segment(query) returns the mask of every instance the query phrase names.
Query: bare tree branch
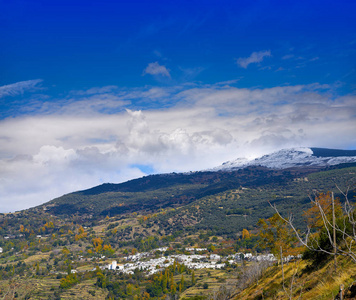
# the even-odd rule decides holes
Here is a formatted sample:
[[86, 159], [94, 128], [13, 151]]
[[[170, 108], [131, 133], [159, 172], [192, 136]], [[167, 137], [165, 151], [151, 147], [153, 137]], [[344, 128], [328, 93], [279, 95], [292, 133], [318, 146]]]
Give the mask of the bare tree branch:
[[[340, 187], [337, 184], [336, 186], [339, 191], [345, 198], [344, 207], [344, 216], [342, 228], [339, 225], [331, 223], [327, 215], [325, 210], [315, 194], [314, 196], [309, 195], [310, 200], [318, 209], [326, 235], [331, 246], [336, 248], [336, 253], [330, 251], [321, 247], [317, 238], [311, 234], [311, 228], [309, 225], [303, 235], [297, 230], [293, 224], [293, 216], [291, 213], [287, 218], [282, 216], [278, 210], [275, 204], [273, 205], [269, 202], [270, 205], [282, 220], [283, 220], [291, 227], [300, 243], [308, 249], [314, 251], [322, 252], [333, 256], [337, 255], [348, 256], [356, 263], [356, 253], [353, 247], [356, 241], [356, 229], [355, 210], [355, 206], [351, 204], [348, 198], [348, 194], [350, 190], [349, 185], [345, 191], [342, 191]], [[342, 236], [342, 247], [334, 242], [332, 231], [334, 230]], [[348, 225], [352, 228], [351, 234], [347, 229]]]

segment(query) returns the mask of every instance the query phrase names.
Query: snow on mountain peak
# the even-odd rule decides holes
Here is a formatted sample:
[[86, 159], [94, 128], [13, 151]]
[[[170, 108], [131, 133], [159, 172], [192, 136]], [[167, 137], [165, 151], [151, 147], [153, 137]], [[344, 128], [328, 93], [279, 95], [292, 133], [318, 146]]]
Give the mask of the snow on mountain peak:
[[214, 171], [225, 170], [225, 171], [244, 168], [250, 166], [262, 166], [274, 169], [282, 169], [301, 166], [317, 166], [322, 167], [331, 165], [335, 165], [343, 163], [351, 163], [356, 162], [356, 150], [339, 150], [319, 148], [313, 148], [301, 147], [299, 148], [283, 149], [279, 151], [251, 160], [244, 158], [240, 158], [230, 161], [224, 163], [220, 166], [213, 169]]

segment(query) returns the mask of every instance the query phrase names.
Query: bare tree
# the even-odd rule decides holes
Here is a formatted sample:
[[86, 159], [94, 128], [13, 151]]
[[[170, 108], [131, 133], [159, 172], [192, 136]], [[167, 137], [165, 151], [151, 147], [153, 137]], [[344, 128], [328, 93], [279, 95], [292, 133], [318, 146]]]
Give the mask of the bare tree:
[[290, 280], [290, 284], [288, 290], [283, 284], [283, 289], [286, 295], [290, 300], [294, 298], [293, 297], [299, 287], [299, 295], [298, 299], [301, 299], [303, 290], [303, 286], [304, 284], [303, 282], [298, 284], [297, 281], [297, 274], [299, 270], [300, 259], [299, 261], [295, 260], [294, 265], [294, 267], [292, 271], [292, 275]]
[[219, 290], [216, 290], [210, 295], [208, 297], [209, 300], [226, 300], [231, 299], [232, 293], [233, 292], [231, 288], [225, 285], [221, 285], [223, 286], [220, 286]]
[[258, 285], [259, 280], [262, 276], [264, 271], [273, 264], [273, 262], [267, 261], [261, 260], [263, 261], [257, 261], [255, 262], [250, 266], [243, 268], [243, 269], [238, 279], [237, 286], [238, 290], [242, 290], [244, 289], [252, 283], [254, 282]]
[[[350, 202], [348, 197], [349, 187], [344, 191], [341, 190], [337, 184], [337, 188], [344, 198], [345, 198], [343, 210], [342, 222], [335, 222], [334, 195], [335, 194], [331, 193], [331, 198], [333, 210], [333, 217], [328, 216], [325, 209], [319, 200], [318, 195], [309, 196], [311, 202], [318, 210], [322, 223], [323, 230], [325, 230], [327, 238], [333, 250], [331, 250], [321, 246], [317, 237], [312, 234], [312, 228], [308, 225], [305, 233], [301, 234], [296, 228], [293, 223], [293, 215], [291, 214], [286, 218], [282, 216], [275, 205], [270, 204], [271, 206], [279, 216], [283, 220], [288, 223], [296, 235], [300, 243], [310, 250], [321, 252], [334, 256], [340, 255], [350, 257], [356, 264], [356, 254], [355, 249], [353, 249], [356, 242], [356, 228], [355, 205]], [[337, 244], [336, 237], [336, 233], [341, 238], [341, 242]]]

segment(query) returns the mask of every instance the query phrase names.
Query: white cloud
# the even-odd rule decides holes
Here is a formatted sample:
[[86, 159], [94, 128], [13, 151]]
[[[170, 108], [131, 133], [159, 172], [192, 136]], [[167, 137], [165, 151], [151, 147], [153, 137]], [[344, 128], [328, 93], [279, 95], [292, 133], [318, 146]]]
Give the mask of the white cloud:
[[271, 56], [271, 52], [270, 50], [266, 50], [266, 51], [253, 52], [249, 57], [245, 58], [238, 58], [237, 61], [236, 61], [239, 66], [246, 69], [250, 63], [257, 63], [262, 62], [265, 57], [269, 57]]
[[52, 164], [58, 164], [65, 165], [67, 164], [72, 160], [76, 159], [76, 154], [74, 150], [72, 149], [65, 150], [63, 147], [57, 147], [49, 145], [45, 145], [40, 148], [40, 149], [39, 153], [33, 156], [33, 159], [34, 163], [37, 163], [45, 165]]
[[[135, 165], [150, 166], [156, 173], [189, 171], [210, 168], [228, 160], [243, 156], [255, 156], [283, 148], [295, 146], [311, 146], [337, 148], [356, 148], [355, 130], [356, 98], [352, 95], [336, 97], [330, 86], [316, 84], [255, 89], [239, 88], [219, 84], [199, 86], [199, 84], [162, 88], [145, 88], [122, 91], [98, 88], [98, 94], [73, 96], [61, 102], [60, 108], [39, 109], [42, 114], [12, 118], [0, 121], [0, 200], [0, 212], [25, 208], [39, 204], [66, 193], [91, 187], [106, 182], [119, 182], [144, 175]], [[146, 97], [161, 103], [170, 103], [163, 108], [146, 110], [135, 110], [133, 102], [146, 101]]]
[[157, 62], [152, 62], [154, 63], [149, 63], [148, 65], [143, 72], [143, 75], [148, 74], [158, 76], [156, 75], [160, 75], [166, 77], [171, 78], [171, 76], [168, 69], [165, 66], [161, 65]]
[[23, 94], [26, 90], [30, 90], [39, 89], [38, 84], [42, 82], [42, 80], [40, 79], [35, 79], [37, 80], [33, 80], [23, 81], [7, 85], [1, 86], [0, 87], [0, 98], [7, 96], [15, 96], [21, 94]]

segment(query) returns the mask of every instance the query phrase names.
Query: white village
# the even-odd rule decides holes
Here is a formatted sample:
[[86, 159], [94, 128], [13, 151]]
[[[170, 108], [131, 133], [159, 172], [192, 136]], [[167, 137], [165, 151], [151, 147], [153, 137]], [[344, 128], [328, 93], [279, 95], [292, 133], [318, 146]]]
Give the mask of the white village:
[[[184, 254], [179, 254], [164, 256], [164, 254], [168, 249], [168, 247], [164, 247], [155, 249], [149, 252], [144, 252], [124, 257], [125, 263], [118, 264], [116, 260], [112, 261], [111, 263], [100, 267], [102, 269], [106, 269], [121, 272], [128, 274], [133, 274], [136, 269], [143, 271], [148, 275], [151, 275], [161, 271], [171, 265], [176, 261], [190, 269], [219, 269], [223, 268], [228, 264], [232, 265], [244, 261], [254, 261], [258, 262], [263, 261], [274, 262], [278, 260], [276, 258], [272, 253], [255, 255], [251, 253], [237, 253], [227, 256], [222, 256], [215, 254], [195, 254], [195, 253], [208, 250], [205, 248], [186, 248], [185, 250], [192, 253], [188, 255]], [[294, 258], [293, 256], [284, 257], [285, 262]], [[161, 253], [161, 257], [157, 257], [157, 253]]]

